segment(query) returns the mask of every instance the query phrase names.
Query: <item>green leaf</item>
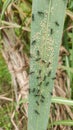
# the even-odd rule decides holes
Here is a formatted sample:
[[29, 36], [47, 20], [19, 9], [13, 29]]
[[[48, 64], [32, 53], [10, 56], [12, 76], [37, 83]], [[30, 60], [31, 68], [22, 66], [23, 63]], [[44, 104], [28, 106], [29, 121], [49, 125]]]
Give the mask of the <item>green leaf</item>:
[[65, 98], [59, 97], [53, 97], [52, 99], [52, 103], [64, 104], [65, 105], [73, 106], [73, 100], [69, 100]]
[[54, 125], [60, 125], [69, 126], [73, 126], [73, 120], [61, 120], [63, 121], [58, 121], [54, 122], [51, 124], [50, 124], [48, 128], [49, 128]]
[[30, 63], [30, 83], [29, 81], [30, 87], [29, 101], [28, 118], [28, 130], [46, 130], [47, 128], [49, 114], [51, 102], [52, 93], [56, 71], [58, 64], [58, 60], [59, 50], [61, 42], [62, 35], [64, 22], [65, 16], [66, 7], [67, 3], [67, 0], [35, 0], [34, 2], [33, 0], [32, 17], [32, 23], [31, 32], [32, 30], [31, 37], [30, 52], [31, 56]]
[[13, 0], [5, 0], [2, 11], [1, 15], [1, 19], [3, 19], [4, 15], [5, 12], [8, 6]]

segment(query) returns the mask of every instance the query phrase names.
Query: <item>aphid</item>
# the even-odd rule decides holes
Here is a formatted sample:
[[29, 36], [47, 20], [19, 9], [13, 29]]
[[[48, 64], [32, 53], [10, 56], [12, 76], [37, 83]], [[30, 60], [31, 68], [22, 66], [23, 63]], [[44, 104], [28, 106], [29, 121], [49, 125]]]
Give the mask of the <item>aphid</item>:
[[30, 74], [29, 75], [33, 74], [35, 72], [33, 71], [28, 73]]
[[41, 70], [39, 70], [39, 74], [41, 74]]
[[40, 94], [36, 94], [34, 95], [35, 97], [40, 96]]
[[48, 78], [50, 76], [51, 72], [50, 70], [48, 73]]
[[37, 55], [40, 55], [40, 53], [38, 49], [37, 51]]
[[42, 95], [40, 96], [44, 99], [46, 98]]
[[52, 80], [55, 80], [56, 78], [57, 77], [53, 77]]
[[49, 62], [47, 65], [47, 69], [51, 63]]
[[36, 89], [34, 88], [33, 87], [32, 92], [35, 92]]
[[36, 114], [40, 115], [38, 114], [41, 114], [36, 110], [34, 110]]
[[41, 60], [42, 63], [46, 63], [46, 61], [45, 60]]
[[49, 82], [48, 83], [47, 81], [46, 86], [48, 86]]
[[44, 82], [46, 79], [46, 74], [43, 79]]
[[32, 21], [34, 21], [34, 14], [32, 14]]
[[34, 61], [38, 61], [42, 58], [38, 58]]
[[31, 90], [31, 89], [29, 88], [28, 90], [30, 94]]
[[36, 42], [36, 40], [33, 40], [32, 43], [33, 46]]
[[43, 99], [39, 99], [41, 100], [39, 101], [43, 103], [45, 101]]
[[42, 82], [41, 82], [37, 85], [40, 86], [41, 86]]
[[36, 104], [39, 105], [39, 103], [40, 102], [36, 101]]
[[52, 94], [54, 93], [50, 92], [51, 95], [54, 95]]
[[59, 24], [56, 20], [55, 23], [58, 27], [59, 25]]
[[39, 79], [42, 77], [38, 76], [35, 78]]
[[52, 35], [53, 33], [53, 29], [51, 27], [50, 32]]
[[30, 58], [32, 58], [33, 57], [31, 53], [29, 53]]
[[54, 93], [50, 92], [49, 91], [50, 95], [54, 95], [52, 94]]
[[38, 95], [40, 93], [40, 89], [38, 89], [37, 91]]
[[39, 16], [40, 15], [44, 15], [44, 12], [40, 11], [38, 11]]

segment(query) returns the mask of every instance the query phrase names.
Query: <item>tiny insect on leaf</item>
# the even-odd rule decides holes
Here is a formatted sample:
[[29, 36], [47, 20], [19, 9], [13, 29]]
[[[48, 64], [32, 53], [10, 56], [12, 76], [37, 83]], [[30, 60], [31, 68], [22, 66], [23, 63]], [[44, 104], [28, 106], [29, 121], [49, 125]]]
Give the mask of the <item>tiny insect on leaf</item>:
[[46, 63], [46, 61], [45, 60], [41, 60], [42, 63]]
[[51, 27], [50, 32], [52, 35], [53, 33], [53, 29]]
[[31, 89], [29, 88], [28, 90], [30, 94], [31, 90]]
[[29, 75], [33, 74], [35, 72], [33, 71], [28, 73], [30, 74]]
[[51, 63], [49, 62], [47, 65], [47, 69], [49, 67]]
[[36, 104], [39, 105], [39, 103], [40, 102], [36, 101]]
[[56, 20], [55, 23], [58, 27], [59, 25], [59, 24]]
[[38, 11], [39, 16], [40, 15], [44, 15], [44, 12], [40, 11]]
[[36, 42], [36, 40], [33, 40], [32, 43], [33, 46]]
[[39, 74], [41, 74], [42, 70], [39, 70]]
[[37, 85], [40, 86], [41, 86], [42, 82], [41, 82]]
[[38, 114], [41, 114], [36, 110], [34, 110], [36, 114], [40, 115]]
[[40, 96], [44, 99], [46, 98], [42, 95]]
[[32, 92], [35, 92], [37, 90], [34, 88], [33, 87]]
[[48, 83], [47, 81], [46, 86], [48, 86], [49, 82]]
[[37, 55], [40, 55], [40, 53], [38, 49], [37, 51]]
[[37, 97], [41, 95], [40, 94], [36, 94], [33, 96]]
[[48, 78], [50, 76], [51, 72], [50, 70], [48, 73]]
[[41, 58], [38, 58], [34, 61], [38, 61], [42, 59]]
[[40, 94], [40, 89], [38, 89], [37, 92], [37, 94]]
[[51, 95], [54, 95], [52, 94], [54, 93], [50, 92]]
[[45, 101], [43, 99], [39, 99], [41, 100], [39, 101], [43, 103]]
[[35, 78], [39, 79], [42, 77], [38, 76]]
[[57, 77], [53, 77], [52, 80], [55, 80], [56, 78]]
[[32, 58], [33, 57], [31, 53], [29, 53], [29, 57]]
[[32, 14], [32, 21], [34, 21], [34, 14]]
[[44, 82], [46, 79], [46, 74], [43, 79]]

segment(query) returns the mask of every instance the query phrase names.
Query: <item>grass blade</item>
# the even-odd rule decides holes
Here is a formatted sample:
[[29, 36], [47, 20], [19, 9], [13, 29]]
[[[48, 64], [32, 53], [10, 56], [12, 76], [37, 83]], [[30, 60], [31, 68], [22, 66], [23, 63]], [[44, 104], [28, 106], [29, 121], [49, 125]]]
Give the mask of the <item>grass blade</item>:
[[1, 19], [3, 19], [4, 15], [5, 12], [8, 6], [12, 1], [13, 0], [5, 0], [2, 11], [1, 15]]
[[35, 0], [34, 2], [33, 0], [32, 18], [32, 29], [30, 51], [31, 57], [32, 55], [30, 62], [30, 88], [29, 101], [28, 120], [28, 130], [46, 130], [48, 122], [48, 119], [50, 108], [52, 94], [52, 90], [54, 85], [55, 75], [58, 62], [58, 58], [60, 45], [62, 36], [63, 27], [65, 15], [67, 1], [65, 0], [42, 0]]
[[73, 120], [63, 120], [61, 121], [57, 121], [51, 124], [50, 124], [48, 128], [49, 128], [54, 125], [58, 125], [69, 126], [73, 126]]

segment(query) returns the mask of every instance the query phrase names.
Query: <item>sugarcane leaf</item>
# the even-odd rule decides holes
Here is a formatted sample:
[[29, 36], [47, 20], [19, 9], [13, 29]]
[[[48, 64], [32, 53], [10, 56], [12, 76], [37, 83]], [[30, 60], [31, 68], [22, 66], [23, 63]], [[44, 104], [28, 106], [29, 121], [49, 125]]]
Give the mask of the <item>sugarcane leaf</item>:
[[50, 109], [51, 100], [53, 87], [54, 86], [54, 82], [56, 75], [56, 71], [58, 64], [58, 58], [61, 41], [62, 36], [63, 28], [64, 23], [67, 0], [35, 0], [34, 2], [33, 0], [32, 17], [31, 38], [30, 51], [30, 57], [31, 55], [30, 62], [30, 82], [29, 80], [30, 88], [29, 100], [28, 119], [28, 130], [46, 130], [47, 128], [48, 121]]

